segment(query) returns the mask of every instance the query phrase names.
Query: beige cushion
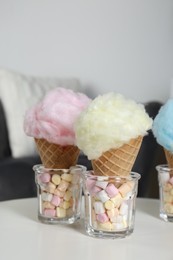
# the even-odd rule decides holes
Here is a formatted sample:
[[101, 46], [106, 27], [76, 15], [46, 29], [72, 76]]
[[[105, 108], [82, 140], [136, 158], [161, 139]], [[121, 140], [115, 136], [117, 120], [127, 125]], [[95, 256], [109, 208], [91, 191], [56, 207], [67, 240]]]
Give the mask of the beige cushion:
[[3, 69], [0, 69], [0, 96], [4, 109], [6, 117], [10, 143], [12, 153], [13, 157], [17, 157], [33, 155], [36, 153], [36, 148], [33, 138], [26, 136], [23, 130], [23, 122], [25, 113], [28, 108], [32, 106], [40, 100], [46, 92], [53, 88], [58, 87], [70, 88], [76, 91], [82, 91], [78, 80], [74, 78], [45, 78], [29, 76], [23, 75], [19, 73]]

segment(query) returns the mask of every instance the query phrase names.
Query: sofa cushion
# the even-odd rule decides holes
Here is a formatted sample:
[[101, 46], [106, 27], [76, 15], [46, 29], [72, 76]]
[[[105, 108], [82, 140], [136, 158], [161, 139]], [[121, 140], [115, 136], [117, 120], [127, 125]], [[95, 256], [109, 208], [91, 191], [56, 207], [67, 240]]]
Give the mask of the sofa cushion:
[[7, 129], [5, 116], [3, 108], [1, 101], [0, 99], [0, 160], [6, 157], [11, 155], [11, 151], [10, 149], [8, 135], [8, 131]]
[[27, 156], [32, 155], [37, 153], [36, 150], [33, 138], [26, 136], [23, 130], [23, 123], [24, 117], [26, 110], [32, 106], [40, 100], [47, 91], [56, 87], [61, 87], [68, 88], [72, 89], [76, 91], [81, 91], [80, 85], [78, 80], [74, 78], [45, 78], [23, 75], [19, 73], [4, 69], [0, 69], [0, 95], [6, 117], [8, 131], [9, 133], [9, 139], [11, 148], [12, 156], [16, 158], [23, 156]]
[[37, 193], [36, 191], [35, 176], [33, 169], [33, 165], [40, 163], [40, 157], [36, 157], [12, 158], [10, 157], [8, 158], [3, 160], [0, 164], [0, 201], [15, 199], [23, 198], [36, 197]]

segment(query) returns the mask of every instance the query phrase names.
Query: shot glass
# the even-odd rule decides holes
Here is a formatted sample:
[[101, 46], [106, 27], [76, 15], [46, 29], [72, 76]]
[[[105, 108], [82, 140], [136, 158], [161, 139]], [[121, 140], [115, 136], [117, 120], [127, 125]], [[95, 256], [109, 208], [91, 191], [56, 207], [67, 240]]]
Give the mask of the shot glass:
[[35, 172], [35, 179], [37, 186], [38, 208], [38, 218], [41, 222], [51, 224], [59, 224], [57, 223], [66, 224], [70, 224], [74, 223], [80, 219], [81, 213], [82, 186], [82, 180], [81, 176], [82, 172], [87, 169], [85, 167], [80, 165], [74, 166], [68, 169], [48, 169], [41, 165], [36, 165], [32, 168]]
[[100, 238], [123, 238], [129, 235], [133, 232], [134, 228], [135, 218], [135, 211], [136, 207], [135, 205], [138, 187], [138, 181], [140, 178], [140, 174], [133, 172], [127, 177], [105, 176], [95, 176], [92, 171], [87, 171], [83, 173], [83, 181], [85, 200], [85, 227], [86, 233], [90, 236]]
[[160, 200], [160, 218], [164, 220], [164, 221], [173, 222], [173, 168], [169, 168], [168, 165], [159, 165], [155, 167], [158, 173], [159, 190]]

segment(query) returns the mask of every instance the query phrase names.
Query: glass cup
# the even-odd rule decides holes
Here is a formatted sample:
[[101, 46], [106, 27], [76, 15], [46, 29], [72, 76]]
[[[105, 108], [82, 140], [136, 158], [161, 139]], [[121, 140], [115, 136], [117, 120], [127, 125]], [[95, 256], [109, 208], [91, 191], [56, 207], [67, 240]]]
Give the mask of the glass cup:
[[135, 213], [136, 206], [135, 205], [137, 193], [138, 185], [138, 180], [140, 179], [140, 175], [137, 173], [131, 171], [130, 176], [126, 177], [108, 176], [95, 176], [92, 171], [87, 171], [83, 173], [83, 181], [85, 200], [85, 228], [86, 232], [89, 236], [101, 238], [123, 238], [132, 233], [134, 229]]
[[82, 187], [82, 180], [81, 176], [82, 172], [87, 169], [84, 166], [78, 165], [72, 167], [68, 169], [48, 169], [41, 165], [36, 165], [32, 168], [35, 172], [35, 180], [37, 185], [38, 207], [38, 218], [42, 223], [56, 224], [60, 223], [65, 224], [71, 224], [75, 222], [80, 219], [81, 211]]
[[155, 167], [158, 173], [159, 190], [160, 200], [160, 219], [161, 217], [164, 221], [173, 222], [173, 169], [168, 167], [168, 165], [159, 165]]

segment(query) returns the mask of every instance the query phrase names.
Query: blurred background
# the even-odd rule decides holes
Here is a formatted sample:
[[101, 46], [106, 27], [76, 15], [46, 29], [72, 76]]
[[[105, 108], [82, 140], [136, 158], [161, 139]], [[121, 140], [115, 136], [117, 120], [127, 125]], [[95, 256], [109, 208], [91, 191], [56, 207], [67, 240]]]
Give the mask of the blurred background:
[[155, 100], [163, 102], [170, 96], [171, 90], [171, 83], [173, 76], [173, 0], [71, 0], [32, 0], [28, 1], [24, 0], [0, 0], [0, 67], [14, 70], [23, 73], [36, 76], [59, 76], [57, 77], [71, 76], [79, 78], [84, 89], [92, 97], [110, 91], [119, 92], [140, 102], [146, 102], [151, 100]]

